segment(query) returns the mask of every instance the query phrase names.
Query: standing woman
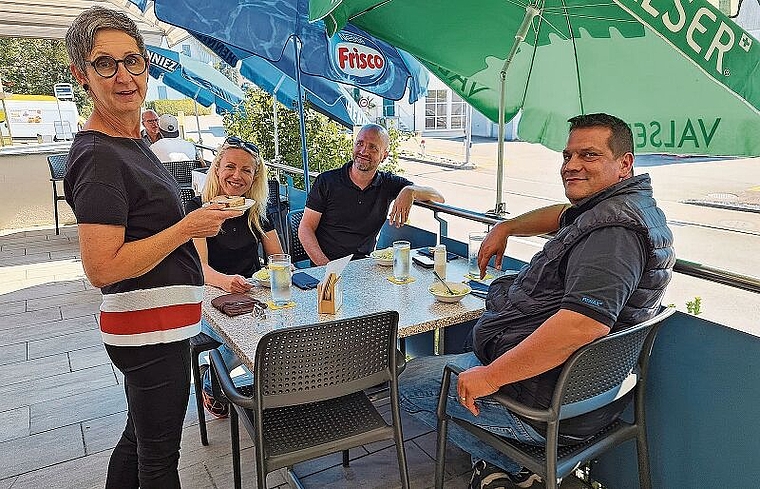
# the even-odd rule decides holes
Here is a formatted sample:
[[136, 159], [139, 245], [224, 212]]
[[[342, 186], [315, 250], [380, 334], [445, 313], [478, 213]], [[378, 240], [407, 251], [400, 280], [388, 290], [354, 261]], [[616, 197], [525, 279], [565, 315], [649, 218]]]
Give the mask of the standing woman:
[[[260, 243], [266, 256], [283, 252], [277, 232], [265, 217], [268, 194], [267, 170], [256, 144], [229, 136], [221, 146], [208, 171], [202, 195], [187, 202], [186, 211], [191, 212], [219, 195], [240, 196], [254, 200], [254, 205], [240, 217], [227, 220], [217, 236], [193, 240], [201, 258], [206, 284], [220, 288], [228, 292], [243, 293], [251, 289], [252, 285], [245, 279], [261, 268]], [[212, 397], [210, 370], [203, 369], [203, 398], [206, 409], [216, 417], [225, 417], [228, 413], [229, 405]], [[241, 365], [241, 361], [216, 332], [203, 321], [202, 331], [223, 344], [218, 348], [227, 368], [231, 370]], [[250, 383], [250, 376], [240, 381]]]
[[140, 110], [147, 88], [147, 64], [145, 44], [133, 21], [121, 13], [95, 6], [76, 17], [67, 33], [66, 42], [72, 73], [94, 102], [94, 111], [72, 143], [64, 185], [66, 198], [77, 218], [82, 261], [88, 280], [103, 292], [100, 326], [107, 354], [123, 374], [128, 408], [126, 427], [111, 456], [105, 488], [179, 489], [178, 462], [183, 420], [189, 398], [189, 338], [199, 333], [203, 284], [201, 264], [191, 239], [216, 235], [225, 219], [241, 215], [212, 206], [184, 215], [176, 184], [140, 136]]

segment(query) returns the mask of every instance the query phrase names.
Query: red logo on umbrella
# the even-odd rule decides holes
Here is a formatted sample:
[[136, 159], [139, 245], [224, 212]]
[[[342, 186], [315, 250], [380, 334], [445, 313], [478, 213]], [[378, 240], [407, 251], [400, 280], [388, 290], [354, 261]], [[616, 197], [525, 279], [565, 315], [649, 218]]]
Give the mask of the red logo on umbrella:
[[336, 44], [335, 48], [336, 58], [338, 68], [346, 74], [363, 77], [367, 77], [382, 74], [385, 66], [385, 58], [381, 52], [365, 45], [349, 42], [342, 42]]

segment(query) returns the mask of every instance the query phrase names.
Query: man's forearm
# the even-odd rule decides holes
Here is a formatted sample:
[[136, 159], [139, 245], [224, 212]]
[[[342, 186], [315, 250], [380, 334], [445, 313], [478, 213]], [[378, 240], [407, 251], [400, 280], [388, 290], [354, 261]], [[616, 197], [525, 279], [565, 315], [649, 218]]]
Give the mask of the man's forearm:
[[503, 221], [499, 226], [504, 226], [509, 230], [508, 235], [513, 236], [534, 236], [557, 231], [559, 228], [559, 220], [562, 213], [570, 204], [556, 204], [533, 210], [520, 215], [514, 218]]
[[412, 190], [413, 194], [415, 200], [426, 201], [430, 201], [434, 202], [441, 203], [445, 202], [445, 198], [438, 191], [432, 187], [415, 185], [411, 185], [404, 188]]
[[329, 258], [324, 253], [319, 245], [318, 241], [314, 232], [307, 228], [299, 228], [298, 236], [304, 249], [313, 263], [318, 266], [322, 266], [329, 262]]
[[578, 349], [609, 332], [609, 328], [603, 324], [574, 311], [560, 310], [548, 319], [534, 332], [513, 348], [503, 354], [486, 367], [488, 382], [495, 386], [501, 386], [527, 379], [548, 371], [562, 364]]

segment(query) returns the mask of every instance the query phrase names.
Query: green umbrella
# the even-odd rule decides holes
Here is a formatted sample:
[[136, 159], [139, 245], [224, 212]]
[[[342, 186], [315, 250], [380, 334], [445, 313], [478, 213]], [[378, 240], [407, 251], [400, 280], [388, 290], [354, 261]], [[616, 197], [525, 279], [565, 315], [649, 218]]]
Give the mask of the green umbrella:
[[[527, 2], [508, 0], [471, 0], [466, 2], [447, 0], [310, 0], [310, 18], [323, 18], [329, 33], [348, 22], [415, 55], [427, 68], [483, 114], [501, 127], [522, 109], [518, 137], [560, 151], [566, 142], [568, 118], [582, 113], [607, 112], [626, 120], [632, 127], [637, 153], [760, 156], [760, 57], [757, 41], [705, 0], [619, 0], [599, 2], [584, 0], [550, 0]], [[502, 206], [503, 142], [499, 149], [497, 209]]]

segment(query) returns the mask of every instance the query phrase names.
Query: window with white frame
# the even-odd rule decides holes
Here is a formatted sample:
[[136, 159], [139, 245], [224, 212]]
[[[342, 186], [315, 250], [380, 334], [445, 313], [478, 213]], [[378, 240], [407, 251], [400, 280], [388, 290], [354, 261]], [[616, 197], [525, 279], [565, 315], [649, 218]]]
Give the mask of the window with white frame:
[[442, 89], [444, 90], [428, 90], [425, 108], [425, 129], [430, 130], [453, 129], [462, 129], [465, 125], [465, 103], [463, 99], [451, 90]]

